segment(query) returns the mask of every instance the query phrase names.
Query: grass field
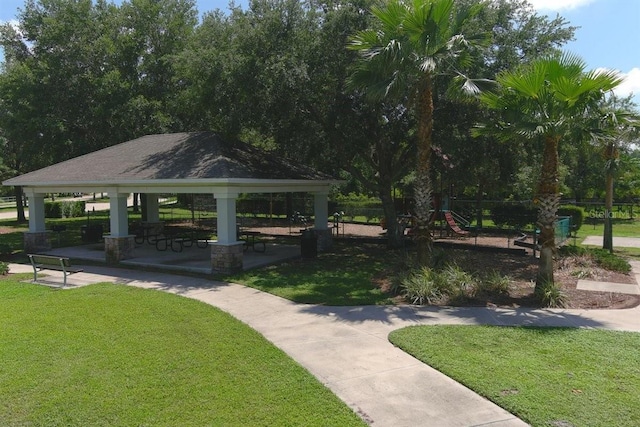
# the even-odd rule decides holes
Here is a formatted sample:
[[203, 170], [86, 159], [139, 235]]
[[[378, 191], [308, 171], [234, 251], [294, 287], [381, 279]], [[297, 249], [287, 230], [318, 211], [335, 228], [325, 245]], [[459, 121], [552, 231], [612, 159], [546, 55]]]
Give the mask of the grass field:
[[[612, 225], [613, 235], [617, 237], [640, 237], [640, 219], [634, 220], [613, 220]], [[577, 235], [579, 239], [591, 235], [603, 236], [604, 232], [604, 226], [601, 220], [594, 224], [583, 224]]]
[[399, 347], [518, 416], [535, 427], [552, 426], [630, 427], [640, 425], [640, 407], [638, 400], [640, 393], [640, 334], [597, 330], [549, 328], [514, 328], [479, 326], [442, 326], [411, 327], [392, 332], [389, 340]]
[[231, 426], [363, 426], [363, 422], [344, 404], [305, 370], [256, 332], [223, 312], [203, 303], [165, 293], [117, 285], [101, 284], [65, 291], [20, 282], [14, 275], [0, 278], [0, 417], [0, 426], [201, 426], [208, 425]]
[[225, 278], [227, 280], [246, 285], [300, 303], [335, 305], [370, 305], [391, 303], [390, 295], [383, 292], [371, 279], [387, 267], [384, 256], [380, 255], [380, 247], [368, 245], [349, 246], [336, 244], [331, 252], [321, 254], [313, 261], [297, 260], [239, 274]]
[[[216, 309], [197, 302], [157, 292], [104, 284], [64, 292], [17, 282], [14, 276], [0, 279], [0, 425], [72, 426], [86, 425], [364, 425], [345, 405], [288, 357], [245, 326]], [[558, 329], [466, 327], [414, 327], [391, 334], [392, 342], [536, 426], [640, 426], [640, 411], [636, 396], [640, 395], [640, 334]], [[387, 252], [372, 257], [373, 248], [363, 244], [344, 250], [337, 244], [335, 250], [312, 261], [300, 260], [226, 278], [297, 302], [336, 305], [392, 304], [392, 300], [372, 281], [392, 263]], [[79, 227], [86, 223], [86, 218], [48, 220], [68, 227], [60, 246], [79, 244]], [[174, 208], [164, 213], [174, 218], [190, 218], [191, 212]], [[22, 230], [1, 236], [22, 245]], [[640, 227], [636, 221], [620, 232], [633, 234]], [[106, 214], [96, 212], [95, 221], [108, 221]], [[596, 234], [585, 223], [583, 235]], [[0, 226], [16, 227], [15, 222], [2, 221]], [[627, 254], [640, 259], [639, 251], [630, 250]], [[615, 224], [615, 236], [623, 225]]]

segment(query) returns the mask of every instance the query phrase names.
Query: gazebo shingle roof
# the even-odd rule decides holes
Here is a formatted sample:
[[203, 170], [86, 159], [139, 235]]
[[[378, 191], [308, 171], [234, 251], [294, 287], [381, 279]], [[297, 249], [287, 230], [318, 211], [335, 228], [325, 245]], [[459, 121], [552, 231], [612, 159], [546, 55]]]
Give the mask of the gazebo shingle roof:
[[237, 140], [229, 141], [212, 132], [181, 133], [149, 135], [75, 158], [4, 181], [4, 185], [25, 185], [46, 183], [50, 185], [81, 182], [89, 183], [114, 183], [139, 182], [149, 180], [213, 180], [222, 179], [335, 181], [334, 177], [316, 171], [311, 168], [277, 157]]

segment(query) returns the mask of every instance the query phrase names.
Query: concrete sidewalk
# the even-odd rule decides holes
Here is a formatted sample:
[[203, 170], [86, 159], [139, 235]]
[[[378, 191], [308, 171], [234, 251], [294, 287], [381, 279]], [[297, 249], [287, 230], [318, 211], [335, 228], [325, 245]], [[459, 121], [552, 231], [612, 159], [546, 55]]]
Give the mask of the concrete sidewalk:
[[[298, 304], [248, 287], [197, 278], [96, 266], [84, 266], [85, 272], [69, 276], [68, 281], [71, 287], [106, 281], [168, 292], [199, 300], [224, 310], [258, 331], [307, 369], [369, 423], [381, 426], [525, 426], [523, 421], [390, 344], [387, 338], [390, 331], [406, 326], [425, 324], [470, 324], [566, 326], [615, 329], [640, 332], [640, 308], [624, 310], [555, 310], [467, 308], [451, 308], [399, 306], [334, 307]], [[10, 264], [10, 272], [33, 272], [30, 266]], [[48, 271], [47, 283], [61, 283], [61, 274]]]
[[[613, 237], [612, 241], [613, 247], [621, 247], [636, 248], [640, 248], [640, 238], [636, 237]], [[583, 245], [602, 246], [603, 242], [603, 236], [586, 236], [582, 243]]]

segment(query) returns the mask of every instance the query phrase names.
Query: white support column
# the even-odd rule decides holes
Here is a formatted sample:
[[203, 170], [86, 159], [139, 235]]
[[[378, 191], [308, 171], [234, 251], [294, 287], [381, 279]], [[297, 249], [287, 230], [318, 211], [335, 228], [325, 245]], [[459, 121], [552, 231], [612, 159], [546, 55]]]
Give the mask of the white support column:
[[51, 243], [49, 237], [49, 233], [46, 231], [44, 202], [46, 194], [41, 193], [37, 193], [28, 190], [24, 192], [28, 196], [29, 214], [29, 231], [24, 233], [23, 238], [23, 246], [26, 253], [45, 251], [51, 249]]
[[29, 217], [29, 232], [34, 233], [39, 232], [45, 232], [45, 217], [44, 200], [46, 195], [42, 193], [37, 193], [27, 192], [28, 201]]
[[159, 222], [159, 209], [158, 194], [149, 194], [145, 194], [146, 204], [145, 208], [146, 210], [146, 222], [151, 223], [155, 223]]
[[129, 235], [128, 226], [128, 220], [127, 201], [129, 194], [127, 193], [109, 193], [110, 205], [110, 237], [124, 237]]
[[318, 230], [323, 230], [328, 228], [328, 192], [326, 193], [314, 193], [314, 228]]
[[321, 252], [331, 249], [333, 245], [332, 232], [328, 225], [328, 191], [326, 192], [320, 192], [314, 193], [314, 230], [317, 241], [317, 249]]
[[211, 246], [211, 265], [213, 273], [234, 273], [242, 270], [243, 266], [243, 242], [237, 240], [236, 219], [236, 204], [237, 194], [215, 194], [217, 210], [217, 242]]
[[105, 245], [105, 259], [108, 264], [117, 264], [122, 260], [129, 259], [134, 257], [135, 243], [135, 235], [129, 235], [127, 202], [129, 195], [128, 193], [119, 193], [115, 192], [108, 192], [110, 203], [110, 235], [104, 237]]
[[237, 242], [236, 221], [236, 194], [217, 194], [215, 195], [217, 206], [217, 232], [218, 244], [229, 245]]

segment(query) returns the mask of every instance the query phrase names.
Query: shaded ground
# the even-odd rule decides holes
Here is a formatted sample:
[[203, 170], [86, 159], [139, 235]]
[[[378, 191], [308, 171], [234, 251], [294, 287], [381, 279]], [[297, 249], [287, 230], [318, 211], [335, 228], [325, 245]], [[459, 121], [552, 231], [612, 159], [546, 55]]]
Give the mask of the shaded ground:
[[[504, 296], [488, 296], [465, 301], [463, 305], [517, 307], [536, 307], [540, 305], [533, 295], [535, 277], [537, 269], [537, 259], [532, 256], [529, 250], [525, 256], [514, 253], [500, 253], [478, 249], [478, 247], [507, 249], [514, 248], [512, 236], [484, 236], [461, 238], [442, 236], [437, 232], [437, 241], [457, 245], [458, 249], [446, 248], [445, 253], [448, 258], [466, 270], [481, 276], [493, 270], [510, 277], [511, 281], [509, 294]], [[567, 308], [625, 308], [640, 305], [640, 296], [608, 292], [600, 292], [575, 289], [579, 279], [623, 283], [635, 283], [632, 275], [613, 272], [597, 267], [588, 257], [582, 256], [557, 259], [555, 277], [557, 282], [567, 297]], [[345, 256], [349, 256], [349, 251], [356, 245], [361, 248], [358, 256], [366, 255], [373, 262], [380, 262], [388, 267], [372, 278], [373, 284], [384, 290], [392, 288], [392, 279], [400, 272], [407, 269], [406, 259], [412, 252], [411, 248], [391, 252], [386, 249], [382, 241], [378, 244], [366, 243], [362, 238], [366, 238], [368, 243], [384, 237], [381, 226], [360, 224], [345, 224], [341, 226], [337, 241], [347, 241], [346, 245], [337, 245], [336, 251], [345, 251]], [[243, 229], [257, 231], [267, 235], [282, 236], [293, 239], [299, 239], [301, 225], [278, 224], [244, 220]], [[2, 227], [0, 234], [15, 232], [16, 228]], [[333, 262], [322, 267], [340, 269], [339, 263]], [[402, 304], [401, 298], [397, 297], [395, 301]]]
[[[493, 270], [510, 277], [511, 281], [509, 294], [505, 296], [491, 296], [465, 301], [463, 305], [515, 307], [538, 307], [539, 303], [533, 295], [538, 262], [529, 249], [526, 256], [508, 253], [498, 253], [478, 248], [494, 247], [502, 250], [514, 247], [513, 236], [485, 236], [458, 238], [436, 232], [436, 242], [459, 245], [460, 249], [445, 248], [446, 257], [466, 270], [481, 276]], [[556, 263], [555, 278], [561, 289], [567, 297], [567, 308], [626, 308], [640, 305], [640, 296], [617, 293], [579, 290], [575, 287], [579, 279], [623, 283], [636, 283], [632, 275], [609, 271], [596, 266], [588, 256], [573, 256], [558, 259]], [[385, 260], [389, 267], [372, 280], [385, 291], [392, 287], [392, 278], [407, 266], [403, 259], [405, 251], [394, 251], [391, 255], [382, 244], [367, 244], [367, 250], [372, 257]], [[365, 237], [370, 239], [383, 237], [383, 231], [379, 225], [344, 224], [337, 239]], [[295, 235], [300, 227], [295, 227], [260, 224], [256, 222], [246, 228], [267, 234], [282, 235]], [[405, 252], [411, 254], [411, 247]], [[401, 298], [396, 298], [396, 302], [401, 302]]]

